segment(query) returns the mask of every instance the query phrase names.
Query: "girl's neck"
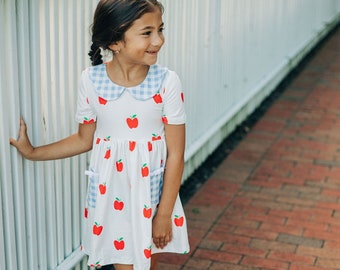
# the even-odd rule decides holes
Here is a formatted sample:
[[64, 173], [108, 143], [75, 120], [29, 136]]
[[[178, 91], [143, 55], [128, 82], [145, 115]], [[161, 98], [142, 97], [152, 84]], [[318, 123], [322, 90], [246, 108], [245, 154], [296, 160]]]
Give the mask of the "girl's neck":
[[116, 84], [126, 87], [132, 87], [138, 85], [144, 81], [147, 75], [149, 70], [149, 66], [145, 65], [129, 65], [123, 64], [115, 59], [113, 59], [113, 60], [107, 63], [106, 66], [106, 71], [109, 78]]

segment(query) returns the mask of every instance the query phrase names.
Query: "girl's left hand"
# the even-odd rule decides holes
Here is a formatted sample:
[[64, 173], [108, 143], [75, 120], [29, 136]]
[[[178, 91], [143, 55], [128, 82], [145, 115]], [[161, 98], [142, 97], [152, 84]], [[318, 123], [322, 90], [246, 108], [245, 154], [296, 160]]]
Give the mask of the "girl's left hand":
[[172, 239], [172, 227], [171, 218], [162, 216], [156, 214], [156, 215], [153, 220], [152, 233], [153, 241], [157, 248], [163, 249]]

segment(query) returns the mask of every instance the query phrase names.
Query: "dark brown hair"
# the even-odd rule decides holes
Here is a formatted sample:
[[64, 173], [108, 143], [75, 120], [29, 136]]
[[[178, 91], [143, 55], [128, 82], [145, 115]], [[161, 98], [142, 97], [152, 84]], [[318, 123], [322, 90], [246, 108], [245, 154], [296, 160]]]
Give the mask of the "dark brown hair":
[[102, 57], [100, 53], [100, 48], [105, 49], [109, 49], [108, 46], [115, 42], [123, 40], [125, 32], [132, 26], [133, 22], [146, 13], [152, 12], [157, 8], [159, 8], [163, 14], [163, 7], [161, 3], [156, 0], [101, 0], [98, 4], [94, 14], [94, 18], [91, 30], [92, 30], [92, 43], [89, 55], [93, 65], [97, 65], [103, 63]]

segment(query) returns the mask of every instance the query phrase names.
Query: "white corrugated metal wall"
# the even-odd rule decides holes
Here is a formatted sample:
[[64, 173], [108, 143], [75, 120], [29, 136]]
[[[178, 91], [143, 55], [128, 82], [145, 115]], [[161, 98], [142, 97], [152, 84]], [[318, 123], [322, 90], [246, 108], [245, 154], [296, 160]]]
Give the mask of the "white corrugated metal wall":
[[168, 40], [160, 58], [161, 63], [164, 63], [177, 71], [182, 79], [187, 95], [187, 103], [189, 124], [187, 129], [188, 137], [186, 160], [191, 160], [187, 164], [187, 175], [202, 162], [226, 134], [257, 106], [260, 102], [315, 43], [328, 28], [327, 23], [333, 22], [338, 13], [340, 1], [304, 0], [216, 0], [212, 1], [202, 0], [186, 0], [184, 1], [165, 1], [167, 13], [165, 19], [169, 21], [166, 31]]
[[[1, 53], [0, 78], [1, 133], [0, 142], [0, 207], [2, 211], [0, 217], [0, 269], [86, 269], [85, 262], [79, 250], [81, 234], [81, 218], [85, 189], [83, 173], [87, 163], [87, 155], [59, 161], [33, 162], [23, 160], [8, 143], [8, 138], [17, 135], [20, 114], [24, 117], [29, 127], [29, 135], [35, 145], [53, 142], [77, 130], [77, 125], [74, 120], [75, 104], [79, 73], [89, 63], [87, 57], [90, 23], [97, 0], [58, 0], [0, 0], [0, 48]], [[165, 6], [166, 44], [160, 56], [160, 62], [179, 72], [186, 94], [186, 104], [188, 115], [186, 161], [186, 177], [194, 170], [232, 129], [250, 113], [289, 71], [332, 26], [339, 19], [340, 3], [335, 0], [162, 0]]]

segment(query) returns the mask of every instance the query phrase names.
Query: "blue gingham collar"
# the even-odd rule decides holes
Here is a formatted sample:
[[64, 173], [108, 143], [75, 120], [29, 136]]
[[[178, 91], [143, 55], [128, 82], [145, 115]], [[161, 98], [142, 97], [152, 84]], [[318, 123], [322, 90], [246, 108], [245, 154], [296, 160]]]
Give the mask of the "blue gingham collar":
[[89, 67], [88, 70], [89, 77], [94, 86], [96, 94], [106, 100], [113, 100], [117, 99], [122, 95], [125, 90], [127, 91], [138, 100], [146, 100], [153, 97], [160, 89], [162, 83], [168, 69], [159, 65], [154, 65], [150, 66], [148, 73], [144, 81], [140, 84], [136, 86], [132, 87], [125, 87], [118, 85], [111, 81], [107, 74], [105, 64], [101, 64], [95, 66]]

